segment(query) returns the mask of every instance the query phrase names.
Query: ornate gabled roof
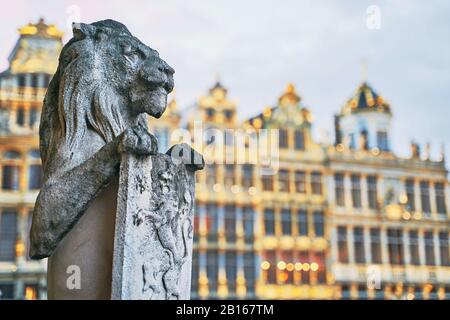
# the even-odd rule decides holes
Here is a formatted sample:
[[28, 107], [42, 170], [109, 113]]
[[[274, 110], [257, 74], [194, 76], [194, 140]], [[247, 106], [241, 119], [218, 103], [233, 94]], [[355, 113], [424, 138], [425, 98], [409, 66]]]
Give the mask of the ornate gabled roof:
[[297, 104], [301, 101], [301, 97], [297, 94], [294, 84], [290, 83], [289, 83], [286, 88], [284, 93], [279, 97], [278, 101], [280, 106], [292, 105], [296, 105]]
[[63, 32], [56, 27], [55, 25], [51, 24], [46, 24], [43, 18], [40, 18], [36, 24], [30, 23], [18, 29], [20, 36], [29, 36], [45, 38], [58, 40], [62, 40]]
[[341, 113], [342, 115], [354, 113], [359, 112], [365, 112], [370, 111], [381, 112], [391, 114], [390, 104], [386, 102], [383, 97], [378, 94], [367, 82], [362, 82], [358, 87], [354, 94], [347, 102], [342, 109]]
[[20, 37], [17, 42], [8, 59], [10, 65], [7, 73], [44, 73], [53, 74], [56, 70], [58, 62], [58, 57], [62, 47], [62, 37], [63, 33], [52, 24], [47, 24], [41, 19], [35, 24], [30, 23], [18, 30]]
[[289, 83], [283, 93], [278, 99], [278, 104], [274, 107], [266, 107], [262, 113], [248, 119], [246, 123], [258, 129], [261, 128], [266, 128], [272, 125], [294, 126], [309, 125], [312, 121], [312, 117], [309, 110], [307, 108], [300, 105], [301, 98], [297, 93], [295, 87], [292, 83]]

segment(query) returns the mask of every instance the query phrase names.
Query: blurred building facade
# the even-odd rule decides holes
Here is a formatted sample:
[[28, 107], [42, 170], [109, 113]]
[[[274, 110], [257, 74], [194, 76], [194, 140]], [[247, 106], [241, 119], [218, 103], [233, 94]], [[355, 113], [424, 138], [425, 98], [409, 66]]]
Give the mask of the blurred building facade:
[[[399, 158], [391, 148], [391, 106], [364, 81], [335, 118], [335, 143], [319, 143], [312, 136], [313, 117], [293, 85], [289, 84], [276, 103], [250, 119], [239, 121], [237, 103], [229, 98], [227, 89], [218, 82], [192, 106], [181, 110], [177, 105], [174, 95], [161, 119], [150, 119], [150, 128], [158, 139], [161, 151], [166, 151], [171, 144], [188, 139], [204, 154], [208, 165], [197, 175], [194, 249], [192, 281], [192, 297], [196, 299], [224, 298], [229, 299], [441, 299], [450, 298], [449, 225], [449, 187], [443, 152], [440, 159], [431, 160], [428, 146], [422, 154], [417, 144], [411, 144], [411, 158]], [[32, 210], [41, 182], [38, 130], [41, 106], [47, 84], [57, 65], [57, 58], [62, 46], [61, 31], [41, 20], [35, 24], [29, 24], [19, 30], [20, 37], [9, 59], [10, 67], [0, 75], [0, 286], [3, 298], [46, 299], [46, 261], [32, 261], [27, 258], [27, 240]], [[264, 140], [276, 145], [276, 154], [255, 152], [254, 143], [264, 130], [277, 133], [276, 139], [268, 138]], [[237, 142], [237, 132], [248, 133], [240, 146]]]

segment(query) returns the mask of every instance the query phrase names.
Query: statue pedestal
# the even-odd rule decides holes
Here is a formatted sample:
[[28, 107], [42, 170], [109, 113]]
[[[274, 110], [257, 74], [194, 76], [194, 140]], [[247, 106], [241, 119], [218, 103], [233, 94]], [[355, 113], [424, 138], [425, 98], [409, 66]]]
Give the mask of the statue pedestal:
[[61, 242], [52, 256], [48, 258], [47, 284], [48, 288], [48, 299], [110, 299], [111, 291], [111, 280], [114, 237], [118, 183], [117, 176], [92, 202], [85, 213]]
[[189, 170], [182, 162], [162, 154], [146, 157], [141, 157], [125, 154], [121, 163], [115, 232], [111, 299], [135, 299], [139, 300], [170, 299], [190, 299], [190, 287], [192, 256], [193, 228], [193, 208], [195, 196], [195, 181], [194, 172]]

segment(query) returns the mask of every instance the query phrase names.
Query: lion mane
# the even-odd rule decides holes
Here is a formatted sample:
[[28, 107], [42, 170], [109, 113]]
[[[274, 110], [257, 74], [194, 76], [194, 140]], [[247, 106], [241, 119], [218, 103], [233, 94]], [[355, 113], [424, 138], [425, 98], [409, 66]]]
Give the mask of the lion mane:
[[[64, 159], [63, 154], [68, 154], [72, 160], [74, 150], [78, 150], [81, 144], [86, 143], [85, 136], [88, 129], [94, 130], [107, 144], [128, 127], [122, 115], [120, 103], [124, 100], [120, 92], [111, 85], [105, 85], [114, 81], [105, 81], [108, 75], [101, 72], [92, 72], [101, 57], [92, 49], [92, 44], [86, 41], [85, 36], [79, 35], [74, 31], [74, 37], [63, 47], [60, 57], [58, 68], [49, 85], [44, 102], [40, 127], [40, 149], [45, 174], [49, 165], [53, 162], [50, 157], [57, 154]], [[111, 20], [103, 20], [84, 27], [92, 29], [84, 31], [95, 33], [93, 37], [98, 37], [100, 33], [108, 32], [110, 37], [117, 33], [121, 36], [133, 37], [127, 28], [121, 23]]]

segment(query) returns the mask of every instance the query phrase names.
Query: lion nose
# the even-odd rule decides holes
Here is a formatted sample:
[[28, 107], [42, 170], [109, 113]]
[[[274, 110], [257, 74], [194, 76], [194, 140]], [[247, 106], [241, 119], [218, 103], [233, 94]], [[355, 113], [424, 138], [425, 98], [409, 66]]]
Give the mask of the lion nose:
[[142, 78], [153, 85], [163, 87], [169, 94], [173, 90], [174, 84], [173, 73], [174, 75], [175, 70], [167, 64], [163, 59], [157, 58], [157, 60], [153, 59], [149, 59], [143, 66], [140, 71]]

